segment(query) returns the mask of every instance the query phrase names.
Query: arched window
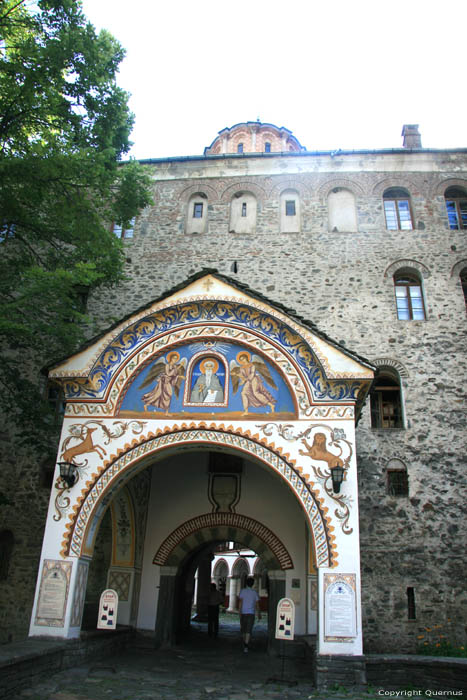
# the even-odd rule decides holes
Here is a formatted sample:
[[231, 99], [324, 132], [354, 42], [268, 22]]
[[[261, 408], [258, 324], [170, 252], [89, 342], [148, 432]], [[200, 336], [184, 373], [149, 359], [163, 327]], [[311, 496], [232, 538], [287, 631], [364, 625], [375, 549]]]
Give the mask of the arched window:
[[403, 428], [403, 422], [400, 380], [396, 372], [391, 368], [384, 368], [379, 372], [372, 389], [370, 398], [371, 406], [371, 427], [387, 429]]
[[383, 197], [384, 207], [386, 222], [386, 228], [390, 230], [409, 230], [413, 229], [413, 223], [410, 200], [410, 195], [408, 191], [402, 188], [390, 188], [384, 192]]
[[395, 291], [397, 314], [399, 320], [425, 320], [426, 317], [421, 282], [414, 274], [409, 274], [397, 273], [394, 277]]
[[280, 203], [280, 228], [281, 232], [300, 232], [300, 200], [299, 193], [291, 189], [281, 192]]
[[467, 191], [460, 187], [453, 187], [448, 188], [445, 192], [445, 198], [449, 224], [449, 228], [455, 230], [467, 228]]
[[328, 195], [328, 205], [329, 231], [340, 232], [357, 232], [357, 220], [355, 200], [354, 194], [350, 190], [336, 186]]
[[208, 200], [206, 194], [199, 192], [192, 195], [188, 201], [186, 221], [186, 233], [205, 233], [208, 228]]
[[234, 196], [231, 202], [230, 222], [229, 229], [230, 233], [254, 233], [256, 228], [256, 221], [257, 205], [255, 196], [249, 192], [237, 192]]
[[14, 538], [13, 533], [9, 530], [4, 530], [0, 532], [0, 580], [5, 580], [7, 579], [14, 542]]
[[467, 310], [467, 267], [462, 269], [459, 276], [464, 297], [465, 304]]

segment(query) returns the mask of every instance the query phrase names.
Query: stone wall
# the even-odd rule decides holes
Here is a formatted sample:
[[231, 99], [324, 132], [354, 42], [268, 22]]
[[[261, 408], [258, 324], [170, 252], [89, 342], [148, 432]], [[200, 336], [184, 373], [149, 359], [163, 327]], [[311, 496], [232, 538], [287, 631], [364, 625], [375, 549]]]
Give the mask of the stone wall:
[[[90, 301], [94, 334], [149, 303], [203, 268], [213, 268], [315, 323], [322, 332], [371, 361], [387, 360], [404, 369], [402, 380], [405, 414], [405, 429], [377, 430], [370, 428], [369, 405], [365, 409], [357, 432], [360, 498], [364, 633], [366, 651], [415, 651], [417, 644], [445, 633], [451, 642], [464, 642], [467, 599], [461, 573], [465, 568], [466, 523], [462, 486], [465, 475], [465, 377], [466, 311], [462, 290], [453, 269], [467, 259], [465, 232], [448, 230], [442, 183], [467, 183], [466, 153], [426, 153], [344, 154], [334, 156], [291, 156], [156, 162], [151, 165], [154, 173], [154, 204], [138, 218], [133, 239], [125, 243], [127, 281], [118, 288], [95, 296]], [[38, 462], [15, 460], [7, 450], [4, 464], [20, 476], [20, 510], [3, 510], [3, 526], [14, 527], [16, 544], [11, 576], [24, 613], [18, 628], [24, 631], [32, 600], [47, 500], [35, 494], [35, 507], [27, 507]], [[397, 321], [392, 274], [397, 267], [412, 266], [421, 272], [427, 315], [427, 321]], [[381, 197], [385, 187], [404, 186], [411, 192], [415, 226], [413, 231], [386, 231]], [[327, 197], [334, 187], [345, 187], [355, 193], [358, 232], [329, 232]], [[257, 199], [256, 233], [229, 234], [230, 201], [237, 191], [251, 191]], [[300, 193], [301, 232], [280, 234], [280, 193], [289, 188]], [[207, 233], [186, 234], [186, 205], [194, 192], [206, 192], [209, 217]], [[386, 486], [386, 464], [395, 457], [403, 461], [409, 472], [409, 497], [389, 497]], [[415, 589], [416, 620], [408, 620], [407, 587]], [[0, 582], [6, 592], [7, 605], [12, 609], [14, 588], [7, 582]]]

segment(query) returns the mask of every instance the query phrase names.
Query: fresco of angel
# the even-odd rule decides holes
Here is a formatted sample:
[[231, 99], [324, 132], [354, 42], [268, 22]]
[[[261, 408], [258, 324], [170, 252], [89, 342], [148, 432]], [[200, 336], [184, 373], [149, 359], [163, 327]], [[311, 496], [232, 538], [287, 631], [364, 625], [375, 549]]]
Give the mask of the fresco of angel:
[[163, 411], [168, 415], [171, 401], [174, 392], [178, 399], [181, 385], [185, 378], [186, 366], [187, 362], [185, 357], [180, 360], [180, 356], [178, 352], [172, 351], [164, 358], [155, 363], [150, 369], [146, 378], [139, 388], [142, 389], [148, 386], [156, 380], [156, 384], [153, 389], [142, 396], [145, 412], [151, 406]]
[[230, 371], [232, 384], [234, 393], [242, 386], [241, 395], [243, 407], [243, 415], [247, 415], [250, 407], [259, 408], [268, 406], [273, 413], [276, 400], [264, 385], [263, 380], [271, 387], [277, 390], [277, 387], [265, 362], [257, 355], [252, 355], [246, 351], [240, 351], [237, 355], [236, 360], [231, 359], [230, 366]]

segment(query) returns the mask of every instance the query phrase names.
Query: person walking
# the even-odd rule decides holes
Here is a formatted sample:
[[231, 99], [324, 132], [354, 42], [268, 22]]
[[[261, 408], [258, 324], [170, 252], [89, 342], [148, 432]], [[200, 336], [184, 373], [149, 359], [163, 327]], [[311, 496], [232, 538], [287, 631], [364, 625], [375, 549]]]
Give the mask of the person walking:
[[254, 577], [248, 577], [246, 581], [246, 586], [241, 589], [239, 596], [239, 604], [240, 626], [244, 644], [244, 653], [249, 652], [249, 646], [255, 618], [256, 609], [258, 613], [258, 620], [262, 619], [259, 602], [260, 600], [258, 593], [253, 589]]
[[216, 582], [211, 583], [208, 602], [208, 635], [211, 637], [218, 638], [219, 622], [219, 607], [222, 602], [223, 604], [224, 599], [220, 591], [217, 590]]

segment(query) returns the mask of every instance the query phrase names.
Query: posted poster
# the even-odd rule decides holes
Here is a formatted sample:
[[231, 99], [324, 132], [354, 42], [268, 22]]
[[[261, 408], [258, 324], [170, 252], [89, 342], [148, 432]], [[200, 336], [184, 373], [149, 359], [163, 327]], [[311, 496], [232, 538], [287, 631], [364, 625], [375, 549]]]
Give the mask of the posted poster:
[[97, 629], [116, 629], [118, 606], [118, 595], [116, 591], [112, 589], [107, 589], [101, 594], [98, 618]]
[[341, 574], [337, 575], [329, 574], [325, 574], [324, 583], [325, 625], [325, 641], [353, 641], [357, 635], [356, 622], [356, 611], [355, 574]]
[[277, 608], [276, 629], [275, 638], [278, 639], [294, 640], [295, 613], [295, 604], [290, 598], [284, 598], [279, 601]]

